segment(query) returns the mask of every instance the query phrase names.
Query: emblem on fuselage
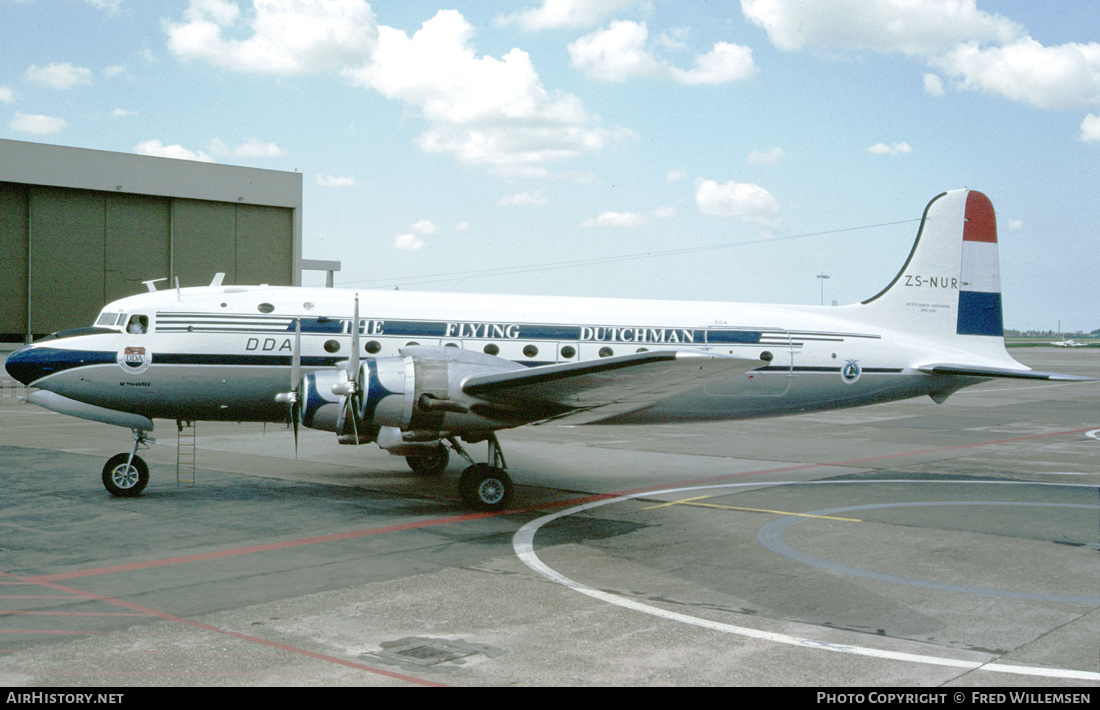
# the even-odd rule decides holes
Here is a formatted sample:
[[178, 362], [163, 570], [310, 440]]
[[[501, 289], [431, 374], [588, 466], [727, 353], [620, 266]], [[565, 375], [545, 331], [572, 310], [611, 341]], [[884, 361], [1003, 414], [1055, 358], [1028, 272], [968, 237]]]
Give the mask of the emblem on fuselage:
[[841, 374], [842, 378], [846, 383], [851, 384], [859, 380], [862, 373], [861, 368], [857, 360], [848, 360], [846, 364], [841, 368]]
[[151, 353], [148, 353], [145, 347], [137, 346], [126, 346], [117, 354], [117, 361], [120, 367], [126, 372], [130, 374], [138, 374], [145, 371], [151, 363], [152, 359]]

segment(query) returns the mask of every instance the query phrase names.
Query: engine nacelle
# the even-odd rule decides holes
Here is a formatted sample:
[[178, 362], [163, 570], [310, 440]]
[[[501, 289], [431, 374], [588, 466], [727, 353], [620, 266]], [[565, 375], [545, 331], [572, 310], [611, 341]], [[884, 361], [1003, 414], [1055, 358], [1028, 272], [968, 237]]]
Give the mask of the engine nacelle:
[[[356, 438], [359, 443], [376, 440], [380, 427], [388, 427], [408, 433], [415, 432], [418, 440], [431, 433], [459, 434], [483, 431], [510, 426], [508, 422], [474, 409], [481, 401], [461, 393], [462, 382], [470, 376], [511, 371], [524, 367], [506, 359], [450, 347], [414, 347], [401, 350], [401, 357], [367, 358], [363, 360], [355, 383], [349, 383], [346, 371], [342, 368], [314, 371], [302, 379], [301, 423], [305, 426]], [[354, 427], [345, 415], [344, 392], [357, 391]]]

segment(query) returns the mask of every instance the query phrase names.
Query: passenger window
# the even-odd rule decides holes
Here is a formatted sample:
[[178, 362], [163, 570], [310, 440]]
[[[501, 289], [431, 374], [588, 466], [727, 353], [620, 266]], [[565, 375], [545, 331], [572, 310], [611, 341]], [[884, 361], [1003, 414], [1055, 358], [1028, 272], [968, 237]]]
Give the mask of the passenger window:
[[134, 334], [144, 334], [148, 332], [148, 317], [140, 314], [131, 316], [126, 329], [127, 333]]

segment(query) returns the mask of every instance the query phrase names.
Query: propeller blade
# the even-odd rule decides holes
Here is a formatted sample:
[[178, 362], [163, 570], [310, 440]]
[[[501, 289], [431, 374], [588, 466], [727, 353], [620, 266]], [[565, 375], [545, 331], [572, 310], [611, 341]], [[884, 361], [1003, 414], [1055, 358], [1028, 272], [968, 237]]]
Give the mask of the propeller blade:
[[301, 380], [301, 322], [300, 317], [295, 319], [295, 335], [294, 348], [292, 356], [291, 381], [291, 389], [296, 391]]
[[351, 413], [351, 422], [357, 448], [359, 444], [356, 419], [358, 418], [357, 413], [360, 409], [361, 389], [359, 385], [360, 363], [360, 335], [359, 298], [357, 292], [354, 299], [353, 316], [351, 331], [351, 354], [348, 364], [348, 381], [353, 385], [351, 393], [346, 399], [346, 404]]
[[359, 311], [359, 299], [357, 293], [354, 300], [353, 319], [351, 333], [351, 356], [349, 362], [349, 379], [354, 378], [358, 379], [360, 360], [360, 334]]
[[294, 436], [295, 452], [295, 458], [298, 459], [299, 441], [299, 422], [302, 407], [301, 376], [301, 320], [299, 316], [295, 321], [295, 334], [294, 349], [292, 354], [291, 383], [290, 414]]
[[299, 427], [303, 407], [304, 391], [304, 384], [302, 376], [301, 357], [301, 322], [300, 317], [295, 319], [295, 334], [290, 377], [290, 387], [289, 391], [277, 393], [275, 397], [276, 402], [287, 404], [289, 422], [293, 428], [295, 445], [295, 456], [298, 457]]
[[299, 426], [300, 404], [296, 402], [292, 407], [294, 411], [292, 413], [292, 424], [294, 436], [295, 450], [296, 461], [298, 457], [299, 435]]

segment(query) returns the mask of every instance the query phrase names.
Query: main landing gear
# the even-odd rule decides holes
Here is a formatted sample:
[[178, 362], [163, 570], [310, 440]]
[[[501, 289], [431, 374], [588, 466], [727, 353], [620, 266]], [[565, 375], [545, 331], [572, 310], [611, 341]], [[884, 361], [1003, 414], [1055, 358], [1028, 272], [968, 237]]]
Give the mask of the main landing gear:
[[149, 480], [149, 469], [143, 459], [136, 455], [138, 448], [148, 448], [149, 442], [155, 442], [145, 430], [133, 429], [134, 443], [129, 453], [121, 453], [114, 456], [109, 459], [103, 469], [102, 480], [105, 487], [114, 497], [136, 497], [143, 491]]
[[[453, 435], [446, 438], [450, 447], [472, 464], [462, 472], [459, 481], [459, 494], [466, 505], [480, 511], [497, 511], [505, 509], [512, 499], [514, 486], [506, 470], [507, 466], [495, 433], [490, 433], [484, 438], [488, 443], [488, 463], [476, 463]], [[414, 472], [423, 475], [435, 475], [444, 472], [449, 459], [449, 452], [441, 442], [438, 449], [429, 456], [410, 456], [405, 459]]]

